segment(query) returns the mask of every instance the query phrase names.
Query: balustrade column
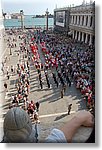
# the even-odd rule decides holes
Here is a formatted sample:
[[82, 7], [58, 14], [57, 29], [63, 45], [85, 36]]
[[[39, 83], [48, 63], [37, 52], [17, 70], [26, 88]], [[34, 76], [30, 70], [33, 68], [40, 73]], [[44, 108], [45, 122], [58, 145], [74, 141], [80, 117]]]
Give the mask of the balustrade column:
[[88, 34], [86, 33], [85, 43], [89, 42], [88, 41]]
[[77, 30], [76, 32], [75, 39], [77, 39]]
[[86, 16], [84, 16], [84, 24], [82, 25], [86, 26]]
[[92, 45], [92, 35], [90, 33], [90, 38], [89, 45]]
[[73, 40], [74, 38], [74, 29], [73, 31]]
[[79, 32], [78, 41], [80, 41], [80, 38], [81, 32]]
[[82, 38], [81, 40], [83, 43], [84, 39], [84, 33], [82, 31]]
[[91, 16], [88, 16], [88, 27], [90, 27]]

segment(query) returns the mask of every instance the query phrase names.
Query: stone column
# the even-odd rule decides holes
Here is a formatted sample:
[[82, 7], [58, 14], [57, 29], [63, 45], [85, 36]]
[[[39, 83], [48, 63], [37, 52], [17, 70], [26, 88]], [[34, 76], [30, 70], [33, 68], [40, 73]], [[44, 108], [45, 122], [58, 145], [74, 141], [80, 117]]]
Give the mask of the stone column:
[[21, 28], [23, 31], [24, 27], [24, 14], [23, 10], [20, 10], [21, 23]]
[[80, 38], [81, 32], [79, 32], [78, 41], [80, 41]]
[[73, 31], [73, 40], [74, 38], [74, 29]]
[[77, 30], [76, 32], [75, 39], [77, 39]]
[[86, 16], [84, 16], [84, 24], [82, 25], [86, 26]]
[[88, 16], [88, 27], [90, 27], [90, 22], [91, 16]]
[[89, 45], [93, 44], [92, 43], [92, 35], [90, 33], [90, 38]]
[[76, 16], [74, 16], [74, 25], [76, 21]]
[[89, 42], [88, 41], [88, 34], [86, 32], [86, 36], [85, 43]]
[[77, 16], [77, 24], [79, 24], [79, 16]]
[[71, 15], [70, 23], [72, 24], [72, 17]]
[[[79, 19], [78, 25], [80, 26], [80, 21]], [[80, 18], [81, 20], [81, 16], [79, 16]]]
[[82, 16], [80, 16], [80, 25], [82, 25]]
[[73, 15], [71, 18], [71, 24], [73, 24]]
[[84, 33], [82, 31], [82, 38], [81, 40], [83, 43], [84, 39]]

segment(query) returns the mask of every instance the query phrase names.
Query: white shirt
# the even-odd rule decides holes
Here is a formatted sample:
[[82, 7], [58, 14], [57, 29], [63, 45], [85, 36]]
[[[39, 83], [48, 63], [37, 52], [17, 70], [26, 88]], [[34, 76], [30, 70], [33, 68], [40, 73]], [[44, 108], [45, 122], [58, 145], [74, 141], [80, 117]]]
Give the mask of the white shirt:
[[67, 141], [64, 134], [61, 130], [57, 129], [53, 129], [48, 137], [47, 137], [45, 142], [48, 143], [67, 143]]

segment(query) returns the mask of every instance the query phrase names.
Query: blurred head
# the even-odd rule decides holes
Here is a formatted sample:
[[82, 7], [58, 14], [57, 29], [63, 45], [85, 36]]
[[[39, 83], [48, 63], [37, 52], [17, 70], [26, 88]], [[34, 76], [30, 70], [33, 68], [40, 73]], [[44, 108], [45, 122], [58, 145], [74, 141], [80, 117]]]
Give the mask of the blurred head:
[[32, 124], [30, 119], [27, 113], [22, 109], [17, 107], [14, 107], [10, 109], [7, 113], [4, 120], [4, 139], [3, 139], [5, 143], [25, 143], [23, 142], [27, 143], [34, 142], [35, 138], [34, 140], [35, 137], [33, 136], [36, 135], [32, 132], [34, 132], [32, 128]]

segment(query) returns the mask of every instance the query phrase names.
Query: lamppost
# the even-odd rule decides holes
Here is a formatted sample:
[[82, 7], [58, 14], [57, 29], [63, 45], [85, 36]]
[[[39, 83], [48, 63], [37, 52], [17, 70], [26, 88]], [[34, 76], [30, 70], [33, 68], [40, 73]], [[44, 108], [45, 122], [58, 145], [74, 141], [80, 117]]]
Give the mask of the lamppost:
[[49, 11], [48, 13], [48, 8], [47, 8], [45, 16], [46, 16], [46, 31], [48, 31], [48, 17]]
[[21, 27], [22, 31], [24, 28], [24, 24], [23, 17], [24, 13], [23, 10], [20, 10], [21, 22]]

